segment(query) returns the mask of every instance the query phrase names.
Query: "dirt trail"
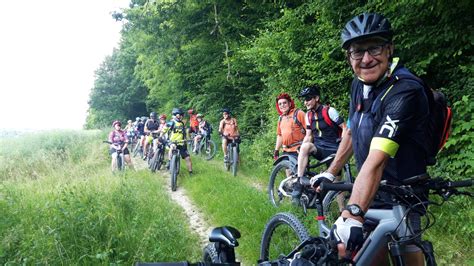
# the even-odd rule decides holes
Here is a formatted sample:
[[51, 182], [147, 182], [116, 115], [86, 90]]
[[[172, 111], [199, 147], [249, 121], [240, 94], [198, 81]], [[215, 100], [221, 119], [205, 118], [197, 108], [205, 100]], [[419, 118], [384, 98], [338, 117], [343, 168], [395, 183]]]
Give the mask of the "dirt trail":
[[[200, 238], [200, 242], [203, 247], [208, 243], [209, 234], [213, 228], [203, 219], [204, 216], [199, 212], [198, 208], [194, 205], [190, 199], [186, 194], [186, 190], [183, 188], [178, 186], [177, 190], [173, 192], [170, 185], [171, 179], [168, 171], [160, 170], [157, 174], [161, 176], [165, 176], [165, 178], [159, 178], [165, 185], [166, 191], [169, 195], [171, 199], [175, 201], [178, 205], [182, 207], [189, 221], [189, 225], [192, 231], [196, 232]], [[138, 159], [134, 159], [133, 162], [137, 170], [145, 169], [148, 167], [145, 161]]]

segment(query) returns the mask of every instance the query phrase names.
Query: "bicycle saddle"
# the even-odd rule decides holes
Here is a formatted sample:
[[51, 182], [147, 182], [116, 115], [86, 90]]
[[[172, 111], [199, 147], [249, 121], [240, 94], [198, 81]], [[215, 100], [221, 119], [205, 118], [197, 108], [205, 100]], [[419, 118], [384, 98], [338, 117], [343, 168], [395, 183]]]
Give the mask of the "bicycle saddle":
[[241, 236], [240, 232], [236, 229], [230, 226], [223, 226], [225, 227], [220, 227], [214, 228], [211, 232], [209, 236], [209, 241], [212, 242], [217, 242], [225, 244], [227, 246], [233, 247], [237, 247], [239, 244], [237, 240]]

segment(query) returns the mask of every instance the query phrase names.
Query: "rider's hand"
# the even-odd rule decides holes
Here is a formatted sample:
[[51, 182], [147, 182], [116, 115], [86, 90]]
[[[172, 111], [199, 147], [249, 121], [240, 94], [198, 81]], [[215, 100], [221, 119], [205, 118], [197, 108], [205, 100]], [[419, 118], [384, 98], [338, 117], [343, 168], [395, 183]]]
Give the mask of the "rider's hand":
[[277, 160], [279, 156], [279, 150], [274, 150], [273, 157], [274, 160]]
[[[355, 251], [361, 248], [364, 241], [363, 234], [362, 223], [356, 219], [339, 217], [334, 224], [332, 230], [331, 228], [330, 237], [331, 239], [337, 241], [338, 245], [340, 243], [345, 246], [345, 250], [350, 251]], [[346, 254], [339, 249], [339, 255], [343, 258]]]
[[335, 180], [335, 176], [330, 173], [326, 172], [323, 172], [311, 178], [310, 183], [313, 188], [318, 188], [322, 182], [332, 182]]

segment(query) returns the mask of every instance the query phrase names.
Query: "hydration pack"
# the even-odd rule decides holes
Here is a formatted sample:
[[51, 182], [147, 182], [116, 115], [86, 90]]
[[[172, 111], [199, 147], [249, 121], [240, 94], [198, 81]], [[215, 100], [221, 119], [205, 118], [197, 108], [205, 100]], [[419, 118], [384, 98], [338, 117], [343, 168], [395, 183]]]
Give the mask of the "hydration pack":
[[[294, 110], [293, 117], [293, 121], [300, 129], [302, 134], [305, 135], [306, 133], [305, 127], [302, 125], [300, 121], [299, 121], [297, 116], [299, 111], [302, 111], [298, 108]], [[279, 116], [278, 124], [279, 126], [282, 119], [282, 115]]]
[[435, 165], [436, 161], [436, 156], [438, 153], [444, 146], [449, 137], [452, 121], [452, 111], [450, 106], [448, 106], [446, 97], [442, 92], [432, 89], [420, 78], [410, 73], [404, 73], [392, 76], [391, 80], [387, 85], [387, 90], [398, 81], [403, 79], [407, 79], [415, 81], [422, 85], [426, 96], [427, 96], [429, 108], [429, 114], [426, 131], [427, 140], [429, 144], [427, 147], [427, 161], [428, 165]]

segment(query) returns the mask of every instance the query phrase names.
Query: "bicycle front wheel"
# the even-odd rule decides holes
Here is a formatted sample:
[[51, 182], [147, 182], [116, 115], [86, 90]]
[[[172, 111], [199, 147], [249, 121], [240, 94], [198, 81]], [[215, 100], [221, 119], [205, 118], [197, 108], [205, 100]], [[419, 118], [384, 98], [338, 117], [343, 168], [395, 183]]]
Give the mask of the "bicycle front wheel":
[[199, 150], [200, 155], [204, 157], [206, 160], [210, 160], [215, 156], [216, 152], [216, 144], [211, 140], [207, 141], [202, 141], [202, 143]]
[[293, 215], [289, 213], [278, 213], [270, 219], [270, 220], [266, 225], [262, 237], [260, 249], [260, 260], [265, 261], [272, 261], [277, 259], [282, 255], [287, 255], [303, 241], [310, 237], [308, 232], [302, 223]]
[[210, 243], [204, 248], [203, 253], [203, 262], [208, 263], [220, 263], [219, 257], [214, 243]]
[[[274, 166], [270, 176], [268, 188], [269, 199], [272, 204], [276, 207], [278, 207], [282, 204], [287, 204], [285, 203], [291, 204], [291, 198], [285, 196], [278, 190], [281, 182], [288, 177], [288, 174], [292, 175], [291, 170], [291, 166], [289, 160], [281, 160], [278, 164]], [[287, 194], [292, 194], [292, 184], [294, 183], [287, 181], [282, 188]]]
[[151, 160], [150, 161], [150, 168], [151, 172], [155, 173], [158, 168], [158, 164], [159, 156], [158, 150], [157, 152], [155, 152]]
[[140, 144], [140, 141], [137, 141], [137, 142], [134, 147], [133, 152], [133, 157], [136, 157], [139, 153], [141, 158], [142, 156], [143, 158], [142, 151]]
[[[349, 197], [349, 192], [333, 191], [329, 191], [323, 200], [323, 211], [325, 218], [326, 224], [332, 225], [336, 221], [347, 204]], [[319, 232], [319, 236], [327, 236], [330, 232]]]
[[157, 163], [156, 170], [160, 170], [161, 167], [164, 161], [164, 150], [162, 148], [157, 151], [158, 156], [157, 161]]
[[177, 182], [178, 168], [179, 166], [178, 161], [179, 159], [177, 155], [175, 154], [173, 154], [171, 159], [170, 166], [171, 184], [171, 189], [172, 191], [176, 191], [177, 187]]
[[233, 146], [235, 147], [232, 147], [232, 172], [233, 176], [236, 176], [237, 172], [238, 156], [238, 150], [237, 146]]

